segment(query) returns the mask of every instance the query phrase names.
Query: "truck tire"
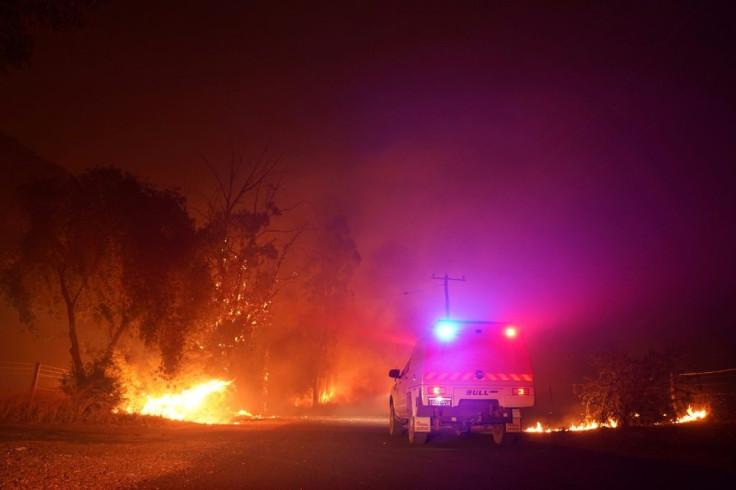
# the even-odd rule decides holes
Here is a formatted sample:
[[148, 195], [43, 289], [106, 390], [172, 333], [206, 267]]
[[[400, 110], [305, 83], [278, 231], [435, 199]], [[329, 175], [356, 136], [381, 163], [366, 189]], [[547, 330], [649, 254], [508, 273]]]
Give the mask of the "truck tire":
[[389, 431], [390, 435], [396, 437], [401, 435], [403, 431], [403, 428], [400, 420], [397, 419], [392, 399], [390, 402], [390, 412], [389, 427]]
[[414, 427], [414, 418], [413, 416], [409, 418], [408, 431], [409, 444], [415, 446], [427, 443], [428, 433], [424, 432], [415, 432]]
[[492, 436], [495, 444], [498, 445], [502, 444], [504, 438], [505, 430], [505, 424], [494, 424], [491, 429]]

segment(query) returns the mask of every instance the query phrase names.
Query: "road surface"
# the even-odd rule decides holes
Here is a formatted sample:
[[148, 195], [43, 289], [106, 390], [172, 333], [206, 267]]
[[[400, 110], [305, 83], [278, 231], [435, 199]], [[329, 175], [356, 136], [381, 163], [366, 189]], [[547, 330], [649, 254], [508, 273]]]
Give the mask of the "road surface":
[[[552, 443], [542, 435], [528, 436], [508, 447], [495, 446], [487, 435], [475, 434], [460, 437], [450, 434], [438, 436], [422, 447], [410, 447], [406, 437], [391, 438], [384, 421], [376, 419], [336, 419], [324, 418], [249, 422], [239, 426], [189, 426], [177, 428], [54, 429], [7, 428], [0, 433], [0, 443], [5, 465], [0, 475], [0, 488], [44, 486], [75, 487], [113, 486], [129, 488], [214, 488], [355, 489], [360, 488], [437, 489], [486, 488], [517, 489], [680, 488], [734, 488], [736, 472], [727, 468], [716, 469], [578, 448]], [[35, 462], [36, 471], [25, 480], [20, 477], [22, 457]], [[43, 458], [44, 451], [51, 452], [63, 460]], [[46, 471], [40, 481], [37, 473]]]

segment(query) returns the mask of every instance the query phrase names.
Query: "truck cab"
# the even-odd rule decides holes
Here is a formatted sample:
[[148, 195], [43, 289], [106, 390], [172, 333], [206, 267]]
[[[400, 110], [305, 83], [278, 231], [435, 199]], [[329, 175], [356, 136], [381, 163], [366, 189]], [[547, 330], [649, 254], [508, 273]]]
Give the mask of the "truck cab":
[[424, 444], [431, 433], [445, 429], [453, 429], [458, 433], [480, 430], [491, 433], [496, 444], [501, 444], [506, 433], [521, 434], [521, 409], [534, 406], [533, 374], [526, 344], [519, 330], [515, 327], [504, 323], [484, 321], [440, 320], [424, 335], [419, 338], [404, 368], [389, 370], [389, 377], [396, 379], [389, 398], [389, 427], [391, 435], [400, 436], [406, 427], [411, 445]]

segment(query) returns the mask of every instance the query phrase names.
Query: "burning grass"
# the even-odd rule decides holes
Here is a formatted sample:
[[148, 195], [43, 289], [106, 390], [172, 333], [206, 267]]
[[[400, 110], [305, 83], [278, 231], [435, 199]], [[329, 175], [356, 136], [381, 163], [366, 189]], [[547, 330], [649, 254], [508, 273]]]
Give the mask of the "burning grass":
[[39, 392], [31, 400], [27, 391], [8, 393], [0, 398], [0, 421], [6, 423], [62, 425], [77, 424], [99, 425], [120, 424], [136, 424], [147, 425], [171, 420], [201, 423], [231, 423], [234, 416], [239, 415], [240, 421], [245, 418], [244, 411], [239, 414], [231, 413], [224, 405], [223, 395], [232, 382], [213, 379], [176, 392], [163, 392], [155, 396], [145, 393], [127, 394], [122, 403], [112, 402], [110, 396], [102, 392], [82, 390], [69, 394], [62, 391]]
[[230, 411], [223, 407], [223, 395], [232, 382], [214, 379], [196, 384], [180, 391], [164, 393], [154, 396], [145, 393], [135, 396], [130, 396], [123, 411], [131, 414], [152, 415], [174, 420], [209, 424], [220, 423], [230, 423], [234, 415]]
[[[585, 421], [577, 424], [573, 423], [567, 428], [562, 427], [552, 428], [548, 426], [543, 426], [541, 422], [537, 421], [536, 425], [524, 429], [524, 432], [531, 433], [547, 433], [569, 431], [574, 432], [595, 430], [601, 428], [616, 429], [619, 425], [618, 421], [609, 418], [606, 422], [599, 423], [595, 421]], [[694, 409], [689, 405], [685, 415], [679, 417], [671, 422], [671, 424], [680, 424], [705, 420], [709, 412], [706, 408]], [[654, 424], [657, 425], [670, 425], [668, 424]]]

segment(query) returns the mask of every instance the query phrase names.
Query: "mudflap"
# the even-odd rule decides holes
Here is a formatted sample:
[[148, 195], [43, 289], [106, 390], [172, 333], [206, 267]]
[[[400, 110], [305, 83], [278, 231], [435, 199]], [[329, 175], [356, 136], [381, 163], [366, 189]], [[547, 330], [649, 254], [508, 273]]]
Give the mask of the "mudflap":
[[414, 418], [414, 432], [431, 432], [431, 418], [429, 417], [418, 416]]
[[506, 433], [522, 433], [521, 420], [521, 414], [520, 409], [511, 409], [512, 415], [512, 419], [510, 423], [506, 423]]

